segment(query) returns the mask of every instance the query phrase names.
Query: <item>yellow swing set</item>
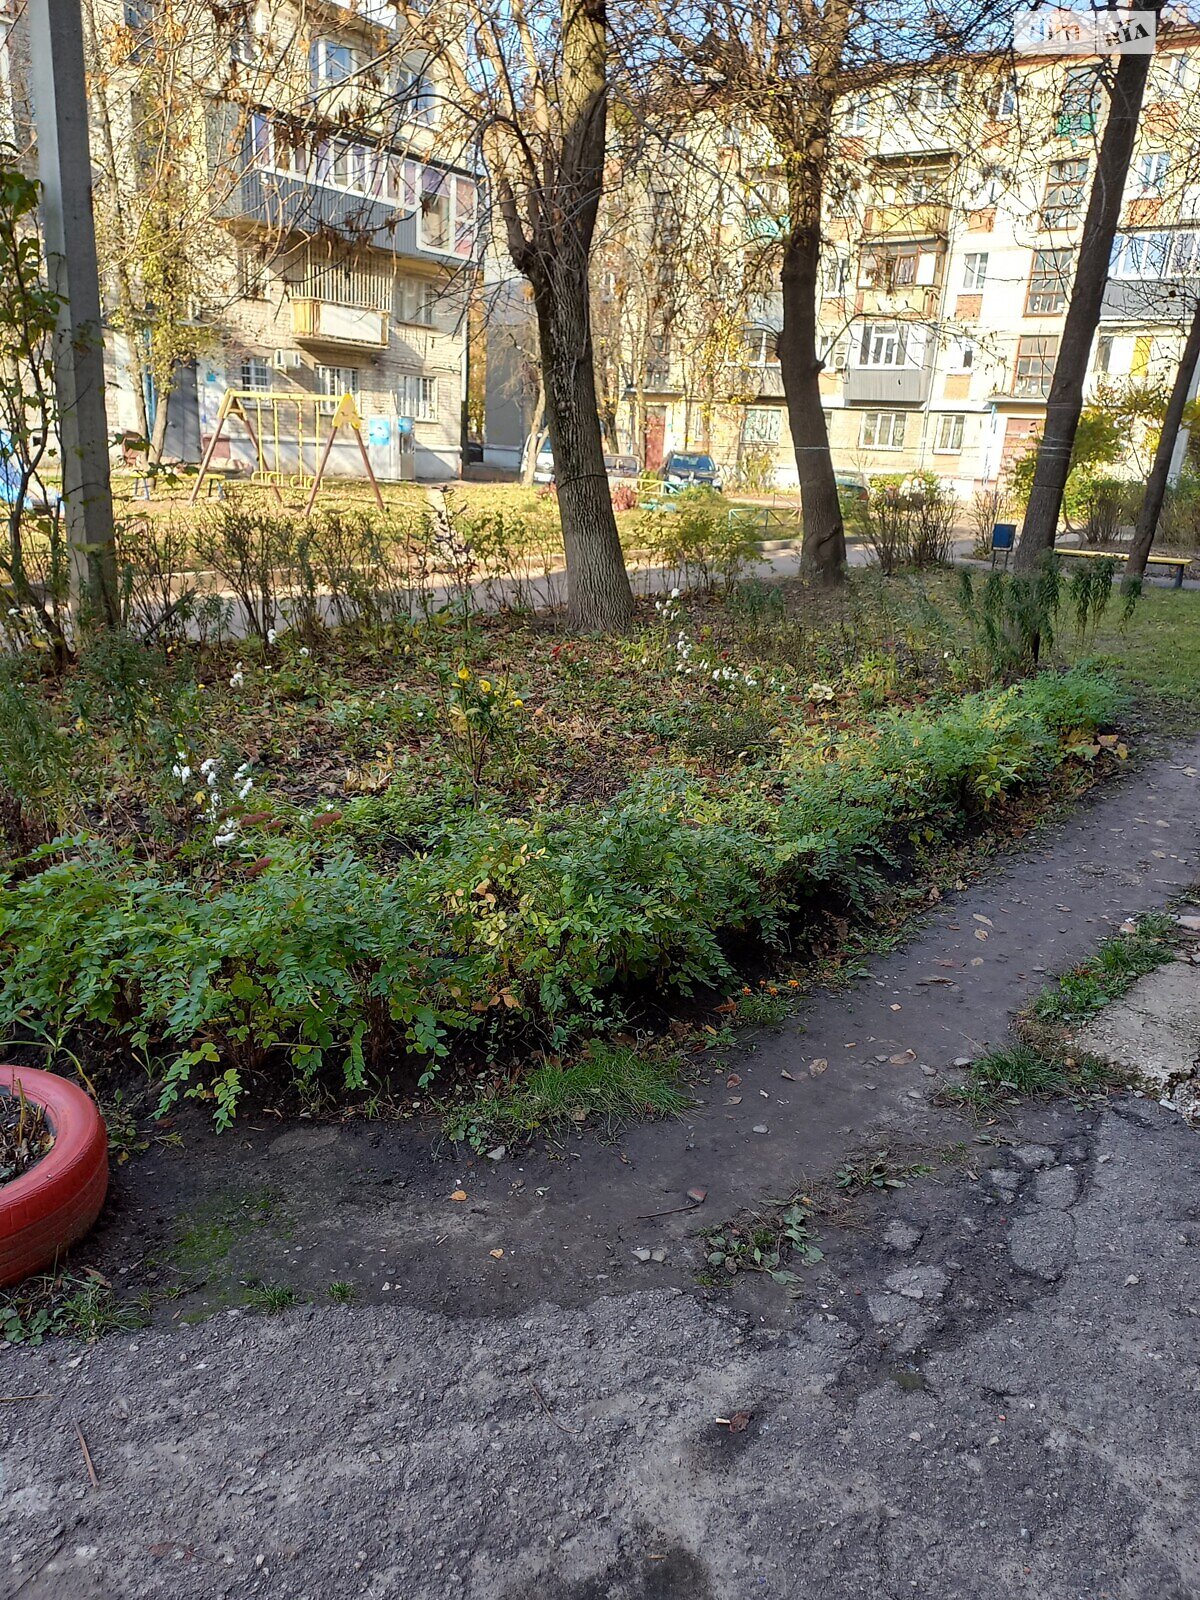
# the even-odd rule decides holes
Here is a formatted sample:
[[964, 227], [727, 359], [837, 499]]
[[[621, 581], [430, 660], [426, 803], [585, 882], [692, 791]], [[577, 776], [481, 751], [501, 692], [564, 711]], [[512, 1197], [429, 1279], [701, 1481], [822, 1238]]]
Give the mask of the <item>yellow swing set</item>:
[[[347, 427], [356, 442], [379, 509], [386, 509], [362, 435], [363, 420], [351, 393], [335, 397], [306, 394], [285, 394], [225, 389], [218, 411], [216, 427], [206, 447], [189, 502], [195, 504], [213, 463], [214, 454], [231, 418], [242, 423], [255, 450], [256, 464], [250, 481], [269, 486], [281, 507], [284, 503], [280, 485], [309, 489], [303, 515], [311, 514], [340, 428]], [[316, 468], [311, 476], [305, 469], [305, 448], [311, 448]], [[295, 448], [295, 470], [285, 462], [285, 453]], [[322, 422], [327, 417], [329, 428], [322, 439]]]

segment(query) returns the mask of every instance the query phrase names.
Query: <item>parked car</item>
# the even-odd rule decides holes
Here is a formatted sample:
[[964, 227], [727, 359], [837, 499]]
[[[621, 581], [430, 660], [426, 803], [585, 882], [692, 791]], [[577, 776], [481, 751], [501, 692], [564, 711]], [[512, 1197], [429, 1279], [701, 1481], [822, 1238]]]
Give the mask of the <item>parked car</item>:
[[604, 458], [605, 467], [610, 483], [635, 479], [640, 475], [641, 467], [637, 456], [630, 454], [606, 454]]
[[843, 515], [867, 510], [870, 500], [870, 490], [864, 474], [846, 471], [836, 471], [834, 475], [839, 499]]
[[676, 491], [687, 488], [708, 488], [720, 493], [723, 481], [711, 455], [674, 451], [668, 454], [661, 470], [661, 476], [664, 484], [669, 490]]
[[552, 448], [548, 441], [538, 451], [535, 461], [533, 480], [534, 484], [548, 484], [553, 482], [555, 477], [555, 466]]

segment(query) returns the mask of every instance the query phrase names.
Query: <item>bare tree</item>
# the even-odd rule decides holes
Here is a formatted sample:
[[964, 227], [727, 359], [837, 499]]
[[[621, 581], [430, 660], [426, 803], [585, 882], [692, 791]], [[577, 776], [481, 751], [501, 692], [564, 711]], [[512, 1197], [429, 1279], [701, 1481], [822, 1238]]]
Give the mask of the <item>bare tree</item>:
[[919, 23], [902, 3], [866, 4], [864, 0], [710, 0], [683, 21], [662, 2], [655, 13], [686, 81], [706, 87], [713, 100], [746, 117], [766, 135], [786, 198], [784, 214], [779, 219], [779, 266], [782, 295], [782, 327], [777, 342], [786, 405], [795, 453], [804, 524], [803, 571], [813, 582], [837, 584], [845, 568], [845, 538], [820, 389], [824, 363], [818, 326], [823, 212], [837, 181], [835, 115], [841, 98], [849, 92], [915, 76], [921, 70], [948, 75], [958, 69], [958, 56], [973, 43], [986, 39], [1005, 9], [1005, 0], [974, 0], [965, 6], [931, 5]]
[[[1016, 571], [1033, 571], [1054, 543], [1083, 402], [1090, 350], [1098, 322], [1152, 56], [1141, 53], [1122, 54], [1111, 84], [1111, 97], [1088, 203], [1059, 351], [1046, 403], [1046, 418], [1039, 445], [1034, 478], [1014, 562]], [[1157, 15], [1163, 0], [1146, 0], [1132, 9]], [[1105, 81], [1098, 70], [1097, 85]]]
[[[531, 286], [546, 397], [546, 415], [554, 453], [567, 573], [569, 612], [575, 626], [617, 632], [627, 626], [634, 606], [608, 487], [595, 377], [589, 282], [590, 258], [604, 182], [609, 88], [608, 22], [604, 0], [467, 0], [456, 15], [474, 47], [471, 62], [446, 53], [460, 120], [476, 130], [510, 257]], [[445, 9], [407, 7], [404, 12], [410, 29], [435, 47], [446, 31]]]

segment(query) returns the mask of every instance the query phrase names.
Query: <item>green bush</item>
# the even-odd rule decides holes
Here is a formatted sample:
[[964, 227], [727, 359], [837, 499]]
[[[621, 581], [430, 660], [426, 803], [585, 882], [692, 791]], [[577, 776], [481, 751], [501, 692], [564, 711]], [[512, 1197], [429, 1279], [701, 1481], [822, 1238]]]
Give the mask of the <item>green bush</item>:
[[405, 1050], [428, 1082], [457, 1039], [529, 1036], [553, 1044], [612, 1025], [620, 992], [641, 981], [685, 992], [733, 975], [724, 940], [737, 933], [772, 942], [812, 900], [865, 901], [889, 852], [906, 833], [927, 842], [950, 832], [1021, 786], [1044, 782], [1069, 752], [1069, 740], [1111, 718], [1120, 697], [1109, 680], [1083, 669], [963, 698], [944, 710], [888, 714], [857, 735], [829, 733], [786, 754], [782, 769], [707, 790], [672, 772], [649, 776], [606, 808], [537, 813], [522, 820], [461, 808], [440, 827], [418, 826], [420, 850], [381, 866], [357, 856], [350, 841], [367, 817], [346, 818], [307, 841], [261, 844], [245, 836], [244, 876], [187, 879], [88, 841], [62, 842], [0, 888], [0, 1019], [8, 1030], [25, 1025], [60, 1039], [89, 1028], [120, 1037], [162, 1075], [165, 1105], [183, 1093], [211, 1099], [219, 1126], [232, 1120], [249, 1071], [284, 1062], [301, 1090], [325, 1084], [332, 1070], [348, 1090], [363, 1086], [368, 1070]]

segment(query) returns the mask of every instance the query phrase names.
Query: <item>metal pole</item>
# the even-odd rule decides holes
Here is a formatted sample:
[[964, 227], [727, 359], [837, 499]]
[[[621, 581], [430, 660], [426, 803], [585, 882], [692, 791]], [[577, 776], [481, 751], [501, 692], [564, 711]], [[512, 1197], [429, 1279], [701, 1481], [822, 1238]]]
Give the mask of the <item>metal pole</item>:
[[75, 596], [83, 620], [100, 627], [118, 625], [119, 612], [104, 384], [104, 351], [96, 244], [92, 207], [85, 61], [81, 10], [78, 0], [29, 0], [29, 23], [45, 251], [51, 288], [62, 298], [54, 355], [65, 514]]

